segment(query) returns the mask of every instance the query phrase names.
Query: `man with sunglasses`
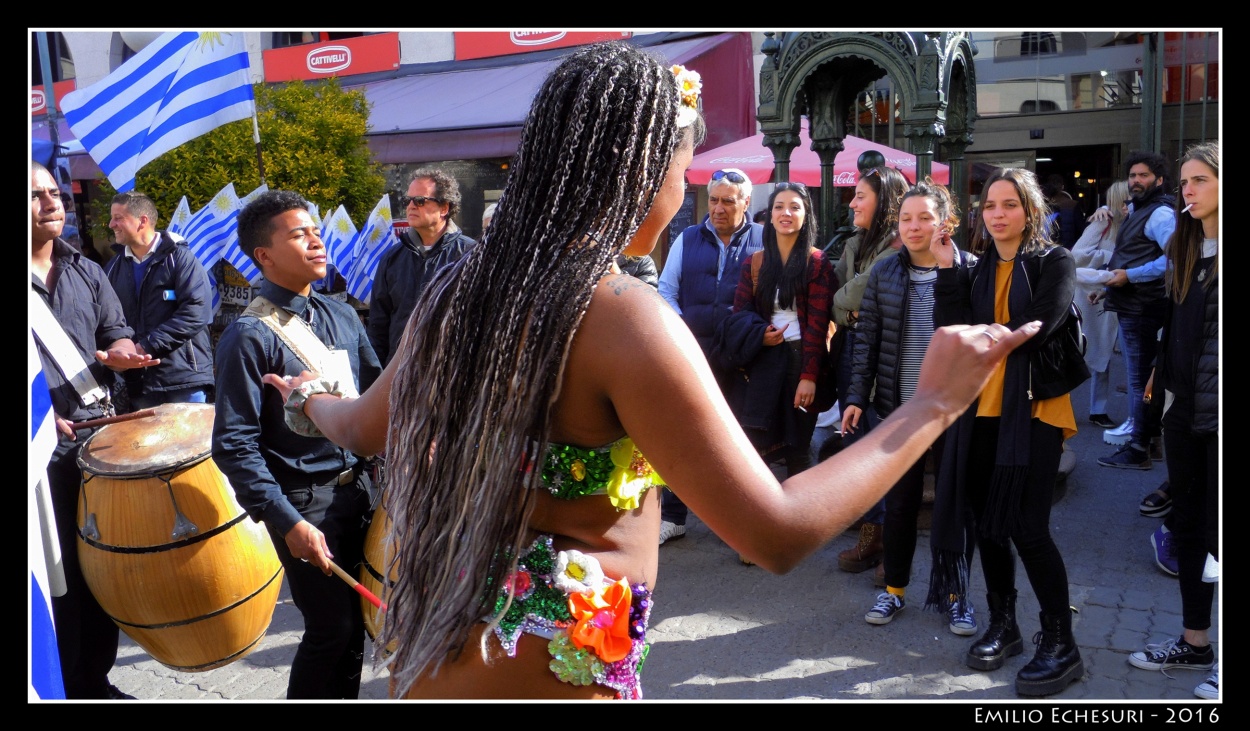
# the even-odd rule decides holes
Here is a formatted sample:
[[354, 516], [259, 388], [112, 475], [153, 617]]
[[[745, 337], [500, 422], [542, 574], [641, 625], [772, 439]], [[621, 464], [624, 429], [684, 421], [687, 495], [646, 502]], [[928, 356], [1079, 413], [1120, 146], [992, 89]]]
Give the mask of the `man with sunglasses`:
[[476, 245], [476, 241], [465, 235], [453, 220], [460, 207], [461, 199], [458, 182], [444, 171], [436, 168], [421, 168], [412, 174], [406, 196], [399, 199], [409, 225], [408, 230], [398, 235], [401, 245], [392, 247], [383, 257], [376, 270], [368, 320], [368, 337], [383, 366], [394, 356], [410, 315], [426, 284], [439, 269], [458, 260]]
[[[659, 281], [659, 292], [688, 325], [707, 358], [716, 328], [731, 312], [742, 263], [753, 253], [762, 249], [762, 225], [752, 222], [747, 215], [753, 184], [741, 169], [727, 168], [714, 172], [708, 184], [708, 214], [701, 223], [687, 227], [674, 242], [668, 253]], [[660, 543], [684, 536], [688, 509], [675, 494], [665, 489], [662, 500], [662, 520]], [[723, 393], [728, 383], [728, 373], [712, 358], [707, 359]]]

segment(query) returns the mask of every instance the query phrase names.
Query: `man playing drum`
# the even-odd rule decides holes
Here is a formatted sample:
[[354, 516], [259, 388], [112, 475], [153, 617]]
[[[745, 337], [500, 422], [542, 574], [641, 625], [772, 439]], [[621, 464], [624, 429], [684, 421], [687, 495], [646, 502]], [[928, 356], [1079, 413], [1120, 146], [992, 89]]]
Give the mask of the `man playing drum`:
[[232, 484], [239, 503], [251, 518], [266, 525], [285, 570], [293, 601], [304, 617], [305, 631], [292, 663], [287, 694], [288, 699], [357, 699], [363, 659], [364, 627], [359, 595], [332, 573], [331, 560], [347, 572], [356, 573], [377, 491], [361, 458], [323, 438], [310, 423], [286, 425], [282, 394], [261, 382], [266, 373], [296, 376], [307, 369], [322, 376], [301, 387], [307, 392], [330, 392], [356, 396], [380, 375], [381, 364], [353, 307], [313, 292], [311, 283], [326, 277], [326, 251], [303, 197], [288, 191], [268, 191], [249, 203], [238, 217], [239, 244], [263, 272], [265, 283], [245, 312], [223, 332], [216, 353], [216, 408], [212, 447], [213, 459]]
[[76, 463], [83, 440], [77, 440], [73, 422], [102, 417], [110, 410], [109, 392], [100, 385], [113, 382], [106, 368], [119, 371], [156, 365], [161, 361], [137, 352], [119, 300], [101, 268], [60, 237], [64, 223], [64, 210], [58, 185], [45, 166], [32, 161], [32, 227], [30, 319], [60, 436], [47, 470], [67, 592], [52, 600], [64, 690], [68, 699], [133, 699], [109, 683], [108, 674], [117, 657], [119, 629], [96, 601], [83, 577], [78, 559], [76, 517], [82, 476]]

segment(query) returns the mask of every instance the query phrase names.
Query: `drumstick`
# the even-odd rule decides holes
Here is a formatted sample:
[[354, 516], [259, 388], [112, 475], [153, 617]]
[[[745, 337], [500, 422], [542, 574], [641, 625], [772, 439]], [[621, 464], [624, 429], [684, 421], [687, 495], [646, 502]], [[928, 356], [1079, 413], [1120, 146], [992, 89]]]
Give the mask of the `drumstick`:
[[374, 594], [341, 568], [334, 561], [328, 561], [333, 571], [356, 591], [364, 597], [376, 607], [383, 611], [387, 611], [387, 605], [383, 602]]
[[71, 426], [74, 431], [82, 430], [115, 423], [153, 416], [157, 413], [155, 408], [149, 408], [137, 412], [109, 417], [105, 417], [78, 422], [71, 422]]

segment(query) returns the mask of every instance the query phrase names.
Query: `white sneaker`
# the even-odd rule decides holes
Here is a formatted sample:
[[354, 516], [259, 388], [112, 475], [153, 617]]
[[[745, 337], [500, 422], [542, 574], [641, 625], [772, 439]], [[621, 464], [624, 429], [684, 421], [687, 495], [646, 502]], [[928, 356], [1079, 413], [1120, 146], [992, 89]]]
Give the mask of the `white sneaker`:
[[1219, 696], [1218, 675], [1218, 664], [1217, 662], [1211, 675], [1206, 681], [1199, 685], [1194, 690], [1195, 697], [1212, 700], [1218, 700]]
[[1130, 416], [1124, 423], [1113, 429], [1104, 430], [1103, 439], [1105, 443], [1115, 445], [1121, 445], [1128, 444], [1131, 439], [1134, 427], [1134, 419]]
[[668, 541], [678, 539], [685, 536], [686, 530], [685, 526], [666, 521], [662, 521], [659, 536], [659, 544], [662, 545]]

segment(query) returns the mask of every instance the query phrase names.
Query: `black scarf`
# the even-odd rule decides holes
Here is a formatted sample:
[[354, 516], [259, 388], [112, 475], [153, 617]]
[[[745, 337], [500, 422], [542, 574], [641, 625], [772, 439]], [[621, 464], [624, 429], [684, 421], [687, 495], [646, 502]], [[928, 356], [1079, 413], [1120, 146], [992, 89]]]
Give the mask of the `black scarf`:
[[[931, 546], [933, 557], [929, 589], [925, 609], [948, 609], [953, 595], [963, 605], [967, 595], [971, 533], [967, 528], [969, 519], [966, 495], [967, 459], [971, 447], [978, 403], [974, 402], [958, 421], [946, 441], [941, 470], [937, 480], [932, 517]], [[1015, 351], [1006, 360], [998, 444], [984, 511], [975, 522], [982, 536], [1003, 544], [1018, 531], [1020, 524], [1020, 499], [1027, 477], [1029, 464], [1031, 407], [1029, 354]], [[996, 321], [994, 312], [996, 271], [1000, 258], [992, 245], [976, 265], [970, 288], [972, 324], [988, 324]], [[1025, 265], [1034, 255], [1016, 256], [1008, 298], [1009, 312], [1024, 312], [1032, 300], [1032, 287]]]

